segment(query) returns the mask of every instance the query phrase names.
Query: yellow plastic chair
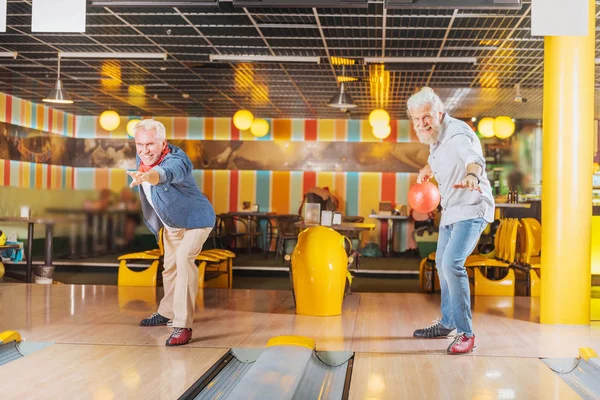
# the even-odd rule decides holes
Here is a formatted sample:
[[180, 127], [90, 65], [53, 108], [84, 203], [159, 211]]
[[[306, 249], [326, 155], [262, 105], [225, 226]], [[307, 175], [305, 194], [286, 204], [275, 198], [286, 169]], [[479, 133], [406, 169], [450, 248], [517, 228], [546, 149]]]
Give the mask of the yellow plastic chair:
[[478, 268], [474, 268], [474, 294], [477, 296], [514, 296], [515, 290], [515, 271], [510, 267], [506, 276], [499, 280], [491, 280], [485, 277]]
[[[226, 288], [231, 288], [232, 286], [231, 272], [228, 266], [229, 257], [225, 255], [216, 253], [210, 253], [210, 251], [201, 251], [196, 258], [196, 261], [205, 262], [203, 280], [203, 287]], [[206, 280], [206, 271], [216, 272], [216, 276]]]
[[[515, 264], [519, 221], [515, 219], [506, 219], [501, 221], [496, 237], [495, 243], [497, 250], [497, 259], [467, 263], [465, 266], [474, 269], [473, 275], [474, 279], [473, 290], [476, 295], [501, 296], [514, 296], [516, 279], [514, 268]], [[497, 280], [488, 279], [481, 272], [480, 267], [491, 268], [507, 268], [507, 274], [504, 278]]]
[[532, 267], [532, 268], [539, 269], [541, 265], [541, 224], [535, 218], [523, 218], [522, 222], [525, 234], [525, 247], [523, 257], [523, 263]]
[[198, 278], [198, 288], [204, 288], [205, 286], [205, 279], [204, 281], [205, 275], [206, 261], [201, 261], [198, 265], [198, 271], [199, 269]]
[[[118, 286], [147, 286], [145, 287], [157, 286], [158, 267], [163, 260], [164, 255], [163, 236], [163, 229], [161, 228], [159, 232], [158, 249], [126, 254], [118, 257], [119, 262], [118, 279]], [[134, 271], [128, 267], [127, 262], [133, 260], [152, 260], [151, 266], [141, 271]]]

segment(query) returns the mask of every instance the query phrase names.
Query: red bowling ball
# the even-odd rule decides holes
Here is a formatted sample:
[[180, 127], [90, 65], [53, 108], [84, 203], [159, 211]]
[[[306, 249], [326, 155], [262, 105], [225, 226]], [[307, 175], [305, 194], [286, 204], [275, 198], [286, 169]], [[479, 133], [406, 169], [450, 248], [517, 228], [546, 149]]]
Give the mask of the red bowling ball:
[[429, 213], [436, 209], [440, 202], [440, 193], [436, 185], [428, 181], [414, 184], [410, 187], [408, 195], [408, 201], [410, 205], [415, 211], [423, 213]]

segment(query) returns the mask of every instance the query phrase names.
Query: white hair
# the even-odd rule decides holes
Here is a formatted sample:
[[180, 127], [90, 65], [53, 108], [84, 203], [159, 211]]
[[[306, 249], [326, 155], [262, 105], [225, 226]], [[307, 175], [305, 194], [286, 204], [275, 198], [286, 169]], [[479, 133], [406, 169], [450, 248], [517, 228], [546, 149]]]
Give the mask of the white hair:
[[420, 91], [414, 94], [408, 99], [407, 104], [408, 115], [411, 115], [410, 110], [420, 108], [426, 105], [431, 105], [432, 111], [434, 115], [439, 112], [443, 113], [445, 109], [444, 105], [440, 98], [434, 91], [434, 90], [428, 87], [423, 87]]
[[134, 131], [136, 134], [138, 130], [142, 129], [146, 131], [150, 131], [154, 130], [158, 139], [162, 141], [166, 141], [166, 130], [164, 125], [160, 122], [153, 119], [144, 119], [137, 123], [134, 128]]

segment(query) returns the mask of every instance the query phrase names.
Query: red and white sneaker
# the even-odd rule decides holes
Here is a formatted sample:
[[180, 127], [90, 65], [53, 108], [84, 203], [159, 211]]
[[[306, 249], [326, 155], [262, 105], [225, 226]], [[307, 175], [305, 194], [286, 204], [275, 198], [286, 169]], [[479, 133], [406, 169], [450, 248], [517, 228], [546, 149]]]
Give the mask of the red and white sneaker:
[[174, 328], [172, 333], [166, 342], [166, 346], [173, 346], [184, 345], [190, 342], [192, 337], [192, 328]]
[[457, 335], [453, 341], [447, 349], [447, 354], [464, 354], [472, 352], [475, 348], [475, 336], [470, 337], [466, 337], [465, 333], [460, 333], [462, 334]]

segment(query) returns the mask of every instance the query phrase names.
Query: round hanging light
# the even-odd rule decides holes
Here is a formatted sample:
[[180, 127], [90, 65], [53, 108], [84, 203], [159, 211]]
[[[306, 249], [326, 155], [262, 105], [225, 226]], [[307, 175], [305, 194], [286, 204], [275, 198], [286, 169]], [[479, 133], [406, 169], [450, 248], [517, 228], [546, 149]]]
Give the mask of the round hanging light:
[[494, 128], [494, 119], [489, 117], [488, 117], [481, 119], [478, 125], [478, 130], [481, 135], [486, 138], [490, 138], [494, 136], [495, 135]]
[[233, 119], [234, 126], [238, 129], [244, 131], [250, 129], [252, 125], [254, 120], [254, 116], [250, 111], [246, 110], [239, 110], [234, 114]]
[[127, 132], [130, 137], [134, 137], [135, 135], [135, 126], [142, 120], [138, 119], [131, 119], [127, 124], [126, 128]]
[[375, 109], [370, 113], [369, 118], [369, 122], [372, 128], [380, 127], [384, 127], [390, 124], [390, 117], [387, 111], [386, 111], [382, 109]]
[[384, 139], [388, 137], [391, 133], [391, 128], [390, 124], [385, 126], [377, 126], [373, 128], [373, 134], [376, 138], [380, 139]]
[[112, 110], [108, 110], [103, 112], [100, 116], [99, 121], [100, 126], [105, 130], [111, 132], [118, 128], [120, 124], [120, 117], [118, 113]]
[[255, 119], [250, 128], [251, 133], [256, 137], [264, 137], [269, 131], [269, 125], [267, 121], [263, 119]]
[[503, 139], [510, 137], [514, 133], [515, 129], [515, 124], [511, 118], [507, 116], [499, 116], [494, 119], [493, 129], [496, 137]]

